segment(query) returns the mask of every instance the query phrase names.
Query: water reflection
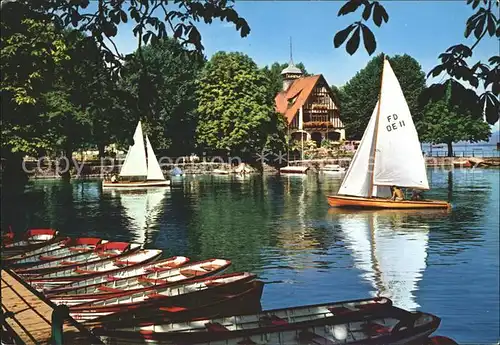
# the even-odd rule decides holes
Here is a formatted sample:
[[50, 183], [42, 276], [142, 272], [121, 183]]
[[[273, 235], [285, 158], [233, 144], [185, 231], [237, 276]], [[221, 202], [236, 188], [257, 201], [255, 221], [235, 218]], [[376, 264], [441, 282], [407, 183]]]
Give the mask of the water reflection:
[[351, 250], [355, 265], [362, 272], [362, 276], [373, 288], [372, 292], [373, 296], [382, 296], [391, 298], [396, 306], [410, 310], [415, 310], [420, 307], [416, 300], [415, 293], [418, 289], [418, 283], [421, 279], [426, 268], [426, 264], [429, 234], [429, 217], [447, 217], [447, 212], [414, 211], [389, 210], [377, 211], [347, 211], [333, 208], [328, 211], [328, 218], [339, 223], [342, 231], [347, 248]]
[[158, 218], [163, 209], [161, 205], [167, 193], [167, 189], [162, 188], [151, 189], [127, 191], [123, 190], [103, 190], [103, 194], [109, 194], [112, 199], [119, 199], [128, 221], [128, 228], [131, 234], [131, 240], [138, 243], [145, 244], [151, 242], [151, 230], [158, 231]]

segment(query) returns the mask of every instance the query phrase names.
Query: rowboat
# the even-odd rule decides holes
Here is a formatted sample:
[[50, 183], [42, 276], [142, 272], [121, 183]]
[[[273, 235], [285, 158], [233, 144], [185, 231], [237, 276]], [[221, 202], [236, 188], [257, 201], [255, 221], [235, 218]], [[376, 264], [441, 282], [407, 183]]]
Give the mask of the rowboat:
[[229, 260], [219, 259], [212, 259], [186, 265], [179, 268], [173, 268], [162, 266], [152, 266], [146, 269], [147, 274], [139, 277], [136, 276], [128, 278], [116, 280], [112, 280], [107, 282], [83, 287], [70, 290], [67, 289], [54, 295], [49, 291], [49, 295], [53, 302], [57, 304], [75, 305], [80, 303], [89, 302], [121, 295], [125, 292], [132, 293], [150, 286], [159, 285], [165, 285], [183, 282], [196, 278], [204, 278], [221, 272], [229, 267], [231, 263]]
[[[249, 329], [262, 327], [268, 324], [268, 326], [281, 326], [286, 318], [288, 324], [299, 324], [304, 325], [339, 315], [367, 313], [372, 316], [375, 312], [381, 312], [392, 306], [392, 301], [387, 298], [374, 297], [374, 298], [353, 300], [295, 307], [260, 311], [258, 313], [230, 315], [223, 317], [207, 318], [187, 319], [183, 322], [171, 322], [168, 319], [163, 323], [158, 320], [149, 320], [131, 325], [126, 323], [110, 325], [106, 325], [98, 329], [99, 332], [110, 331], [124, 331], [139, 332], [143, 334], [162, 334], [177, 333], [181, 335], [182, 340], [188, 340], [185, 336], [186, 333], [195, 334], [195, 337], [200, 337], [200, 333], [206, 333], [203, 337], [207, 340], [213, 340], [204, 325], [208, 323], [224, 325], [227, 328]], [[174, 334], [172, 340], [177, 336]]]
[[58, 235], [58, 231], [53, 229], [45, 228], [41, 228], [39, 229], [29, 229], [24, 235], [22, 240], [12, 242], [3, 244], [2, 249], [2, 256], [10, 256], [29, 251], [42, 247], [56, 240], [56, 236]]
[[[182, 283], [173, 283], [149, 286], [144, 288], [130, 291], [125, 291], [120, 295], [111, 298], [85, 302], [76, 305], [70, 306], [70, 315], [76, 319], [83, 320], [89, 320], [125, 310], [131, 311], [140, 307], [171, 307], [183, 302], [203, 301], [207, 301], [220, 291], [229, 293], [240, 286], [255, 279], [256, 275], [244, 272], [242, 273], [236, 273], [213, 277], [204, 278]], [[67, 301], [63, 298], [59, 299], [51, 299], [54, 304], [66, 304], [71, 303], [71, 300]]]
[[430, 190], [426, 170], [426, 166], [417, 132], [408, 106], [397, 78], [390, 65], [388, 60], [384, 57], [380, 94], [360, 144], [350, 164], [337, 195], [331, 195], [327, 197], [329, 205], [333, 207], [364, 208], [385, 208], [398, 209], [421, 208], [441, 208], [446, 209], [452, 207], [447, 201], [425, 200], [414, 201], [410, 200], [396, 201], [391, 200], [391, 186], [421, 190]]
[[21, 259], [41, 254], [46, 252], [64, 247], [69, 240], [70, 242], [70, 237], [60, 237], [56, 240], [52, 241], [41, 247], [25, 252], [20, 253], [16, 255], [12, 255], [6, 258], [2, 258], [2, 262], [8, 265], [9, 264]]
[[[198, 293], [194, 291], [182, 298], [176, 298], [167, 305], [164, 300], [160, 306], [148, 304], [140, 305], [136, 308], [130, 310], [126, 308], [115, 313], [102, 316], [89, 320], [83, 321], [87, 327], [100, 327], [104, 326], [112, 328], [133, 326], [138, 323], [147, 322], [161, 323], [172, 322], [178, 322], [186, 320], [191, 320], [195, 318], [210, 318], [233, 315], [237, 313], [256, 313], [262, 310], [260, 302], [264, 286], [263, 282], [258, 280], [254, 280], [241, 284], [232, 285], [229, 289], [212, 288], [208, 295], [205, 290]], [[76, 312], [73, 317], [81, 317]]]
[[206, 344], [215, 345], [260, 344], [286, 345], [293, 344], [324, 344], [329, 345], [340, 344], [403, 344], [420, 341], [425, 341], [430, 334], [436, 330], [440, 323], [440, 319], [432, 314], [419, 312], [411, 313], [393, 306], [385, 306], [381, 308], [369, 308], [365, 311], [355, 311], [342, 307], [329, 309], [310, 314], [307, 309], [302, 313], [286, 309], [272, 313], [266, 312], [255, 315], [242, 315], [216, 319], [194, 320], [182, 323], [170, 324], [162, 326], [157, 325], [141, 327], [138, 332], [129, 330], [125, 331], [94, 329], [94, 333], [99, 334], [106, 344], [116, 342], [120, 344], [140, 344], [145, 342], [153, 344]]
[[113, 274], [114, 272], [118, 272], [127, 267], [136, 267], [145, 263], [149, 263], [159, 258], [162, 254], [162, 250], [147, 249], [129, 252], [123, 255], [110, 257], [97, 261], [67, 268], [63, 267], [59, 270], [48, 273], [41, 276], [32, 277], [28, 277], [27, 281], [35, 288], [42, 291], [84, 279], [88, 277]]
[[147, 135], [145, 136], [146, 142], [146, 148], [144, 144], [144, 137], [142, 129], [141, 122], [139, 121], [133, 136], [134, 144], [129, 149], [126, 157], [120, 171], [120, 177], [126, 177], [141, 178], [136, 181], [131, 180], [127, 181], [114, 181], [102, 180], [102, 188], [113, 188], [128, 189], [135, 188], [158, 187], [166, 187], [170, 185], [170, 181], [165, 179], [162, 171]]
[[33, 254], [28, 253], [23, 257], [18, 259], [14, 258], [10, 258], [7, 263], [9, 266], [16, 267], [22, 266], [23, 267], [33, 266], [39, 264], [52, 261], [59, 259], [64, 259], [75, 255], [76, 254], [93, 251], [97, 245], [101, 243], [103, 239], [97, 238], [91, 238], [81, 237], [83, 238], [67, 239], [53, 245], [59, 248], [50, 249], [52, 246], [45, 246], [38, 250], [49, 249], [48, 251], [43, 251], [39, 252], [35, 251], [29, 252]]
[[45, 291], [45, 294], [49, 297], [64, 293], [70, 293], [70, 292], [83, 287], [95, 285], [127, 278], [141, 276], [150, 273], [152, 269], [173, 269], [181, 266], [189, 262], [189, 258], [181, 256], [176, 256], [151, 263], [149, 262], [124, 268], [114, 272], [106, 272], [106, 274], [92, 275], [90, 277], [50, 289]]
[[70, 257], [63, 259], [59, 259], [35, 265], [28, 268], [21, 268], [13, 270], [19, 275], [28, 276], [41, 276], [48, 273], [71, 268], [75, 268], [79, 265], [86, 264], [115, 257], [116, 258], [129, 252], [139, 250], [142, 245], [138, 244], [125, 242], [109, 242], [97, 245], [93, 251], [81, 253], [77, 253]]

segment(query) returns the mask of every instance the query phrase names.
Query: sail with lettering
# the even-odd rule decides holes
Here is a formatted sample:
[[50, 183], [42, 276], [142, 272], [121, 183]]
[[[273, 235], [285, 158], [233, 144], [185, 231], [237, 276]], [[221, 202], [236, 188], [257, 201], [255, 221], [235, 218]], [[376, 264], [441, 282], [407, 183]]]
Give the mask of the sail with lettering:
[[131, 147], [130, 145], [127, 155], [120, 172], [120, 176], [147, 176], [148, 172], [147, 167], [145, 146], [144, 145], [144, 140], [141, 122], [139, 121], [137, 126], [133, 137], [134, 143]]
[[389, 61], [385, 59], [384, 64], [380, 97], [375, 107], [362, 139], [340, 188], [338, 194], [365, 197], [375, 196], [380, 197], [391, 196], [389, 187], [393, 185], [423, 189], [429, 189], [424, 159], [420, 147], [419, 139], [412, 118], [411, 114], [398, 81], [390, 65]]
[[381, 92], [381, 100], [378, 121], [378, 130], [375, 151], [375, 155], [373, 184], [377, 186], [389, 186], [394, 185], [425, 190], [429, 189], [424, 158], [416, 129], [413, 121], [412, 116], [397, 78], [388, 60], [385, 60], [383, 72]]
[[147, 165], [147, 180], [165, 180], [165, 178], [162, 171], [155, 154], [149, 140], [148, 136], [146, 134], [147, 159], [148, 164]]

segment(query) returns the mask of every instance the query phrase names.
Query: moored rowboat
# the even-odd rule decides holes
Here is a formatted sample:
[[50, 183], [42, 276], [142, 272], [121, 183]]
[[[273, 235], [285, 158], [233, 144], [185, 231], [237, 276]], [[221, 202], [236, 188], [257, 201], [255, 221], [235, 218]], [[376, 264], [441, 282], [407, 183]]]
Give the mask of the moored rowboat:
[[127, 331], [99, 329], [94, 329], [94, 334], [99, 334], [105, 343], [134, 344], [148, 343], [155, 344], [208, 344], [212, 345], [261, 344], [277, 345], [304, 344], [323, 344], [328, 345], [341, 344], [404, 344], [426, 339], [440, 324], [440, 319], [433, 315], [419, 312], [413, 313], [389, 305], [380, 307], [372, 307], [365, 310], [352, 310], [343, 306], [330, 308], [323, 311], [314, 310], [310, 315], [307, 306], [273, 311], [265, 311], [256, 315], [241, 315], [215, 319], [193, 320], [182, 323], [146, 326], [139, 329]]
[[60, 259], [64, 259], [78, 254], [93, 251], [103, 240], [99, 238], [91, 238], [81, 237], [83, 238], [69, 239], [65, 240], [54, 245], [59, 248], [50, 249], [51, 246], [42, 247], [50, 250], [40, 252], [35, 250], [20, 258], [18, 256], [9, 259], [7, 264], [12, 267], [17, 267], [21, 266], [25, 268], [27, 267]]
[[73, 268], [83, 264], [87, 264], [111, 258], [117, 258], [121, 255], [125, 255], [129, 253], [140, 249], [141, 245], [139, 244], [124, 242], [107, 242], [96, 246], [94, 250], [76, 254], [64, 259], [58, 259], [51, 261], [42, 263], [26, 268], [21, 268], [13, 270], [19, 275], [26, 276], [41, 276], [51, 272], [60, 271]]
[[33, 278], [28, 277], [28, 282], [35, 288], [39, 290], [44, 290], [78, 281], [88, 277], [112, 274], [128, 267], [136, 267], [142, 264], [151, 262], [159, 258], [162, 254], [162, 250], [150, 249], [144, 249], [144, 250], [129, 252], [123, 255], [110, 257], [97, 261], [75, 267], [63, 268], [59, 270], [48, 273], [42, 276], [37, 276]]
[[[118, 312], [98, 317], [84, 322], [87, 327], [98, 327], [105, 326], [110, 328], [133, 326], [142, 322], [148, 322], [161, 323], [179, 321], [191, 320], [195, 318], [210, 318], [233, 315], [236, 313], [256, 313], [262, 310], [260, 302], [264, 286], [264, 282], [257, 280], [253, 280], [242, 284], [237, 284], [220, 288], [213, 287], [209, 290], [203, 290], [199, 292], [194, 291], [182, 296], [175, 297], [171, 300], [164, 300], [160, 305], [150, 304], [143, 304], [133, 309], [124, 308]], [[80, 314], [74, 314], [73, 317], [80, 317]]]
[[[222, 290], [228, 293], [244, 284], [254, 280], [256, 276], [247, 272], [243, 272], [194, 280], [183, 283], [172, 283], [160, 285], [155, 285], [131, 291], [124, 291], [121, 295], [106, 299], [97, 300], [70, 306], [70, 315], [76, 319], [85, 320], [89, 320], [125, 310], [131, 311], [140, 307], [161, 307], [174, 306], [185, 299], [200, 300], [208, 301], [213, 294]], [[63, 297], [62, 299], [51, 299], [56, 304], [67, 304]]]
[[202, 278], [217, 274], [229, 267], [231, 263], [229, 260], [219, 259], [213, 259], [190, 264], [177, 268], [170, 268], [163, 265], [153, 265], [146, 269], [146, 275], [116, 280], [113, 279], [107, 282], [69, 290], [68, 288], [63, 292], [56, 292], [56, 296], [49, 291], [48, 295], [54, 303], [59, 304], [74, 305], [122, 295], [125, 293], [133, 294], [134, 290], [139, 290], [156, 285], [161, 285], [176, 284], [196, 278]]
[[57, 240], [58, 231], [54, 229], [46, 228], [41, 228], [39, 229], [31, 229], [27, 230], [23, 237], [23, 240], [17, 241], [12, 241], [12, 242], [3, 244], [2, 249], [2, 255], [7, 257], [15, 255], [42, 247], [53, 242]]
[[48, 297], [64, 293], [69, 293], [83, 287], [96, 285], [128, 278], [140, 276], [150, 273], [152, 269], [165, 269], [167, 270], [176, 268], [186, 264], [189, 260], [189, 258], [182, 256], [173, 257], [153, 262], [146, 262], [139, 265], [135, 265], [112, 272], [106, 272], [106, 274], [93, 275], [86, 278], [47, 290], [45, 293]]
[[357, 208], [390, 209], [448, 209], [452, 207], [448, 202], [435, 200], [429, 200], [413, 201], [411, 200], [395, 201], [385, 198], [368, 198], [352, 196], [338, 195], [333, 196], [327, 196], [327, 199], [330, 206], [335, 207]]

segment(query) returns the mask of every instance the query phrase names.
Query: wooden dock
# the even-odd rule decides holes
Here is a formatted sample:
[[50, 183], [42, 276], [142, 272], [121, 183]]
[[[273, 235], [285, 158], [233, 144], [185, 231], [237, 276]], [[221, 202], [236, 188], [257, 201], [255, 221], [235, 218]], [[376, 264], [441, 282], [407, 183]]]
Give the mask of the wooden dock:
[[[7, 317], [5, 321], [7, 329], [12, 330], [17, 340], [29, 345], [50, 344], [52, 332], [52, 314], [56, 306], [10, 271], [1, 269], [1, 295], [2, 311]], [[63, 336], [64, 344], [78, 345], [89, 344], [87, 345], [102, 344], [97, 338], [93, 337], [89, 331], [73, 319], [69, 318], [63, 325]], [[8, 314], [13, 315], [8, 318]]]

